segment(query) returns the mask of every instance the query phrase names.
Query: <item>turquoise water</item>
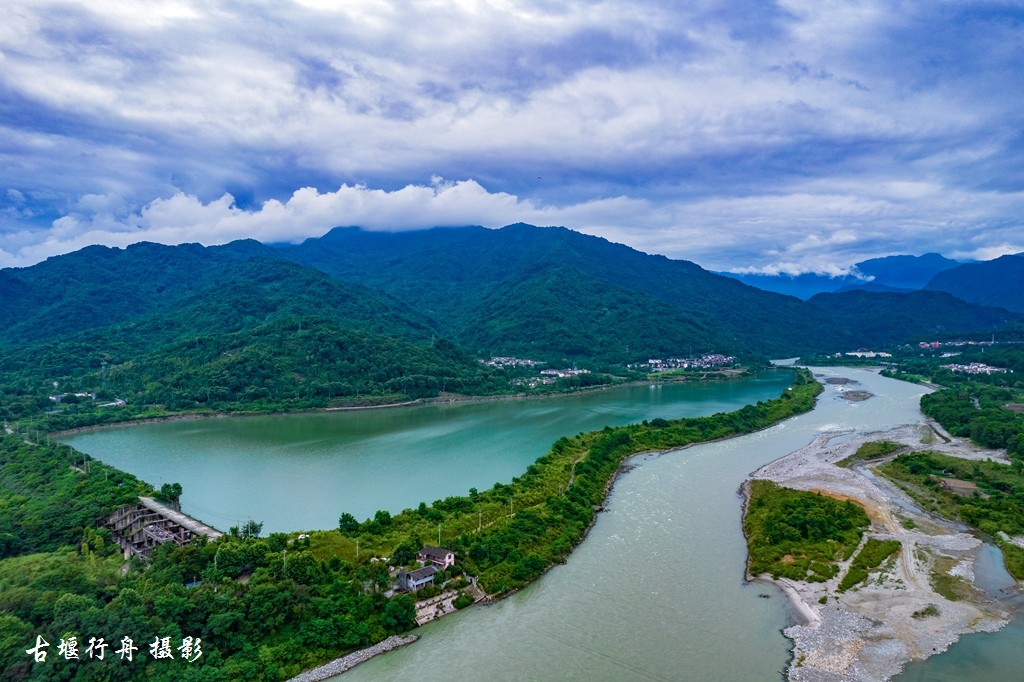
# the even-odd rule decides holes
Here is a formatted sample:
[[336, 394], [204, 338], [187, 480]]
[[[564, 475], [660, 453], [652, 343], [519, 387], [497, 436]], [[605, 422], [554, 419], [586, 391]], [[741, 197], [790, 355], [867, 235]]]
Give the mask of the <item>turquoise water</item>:
[[472, 488], [485, 489], [521, 474], [561, 436], [648, 419], [703, 415], [734, 410], [746, 404], [777, 397], [792, 379], [790, 370], [767, 371], [755, 379], [697, 386], [680, 384], [623, 387], [558, 398], [451, 405], [432, 405], [376, 410], [167, 422], [98, 430], [66, 436], [63, 442], [154, 484], [177, 481], [183, 485], [182, 510], [222, 530], [251, 518], [264, 523], [264, 532], [335, 528], [342, 511], [364, 520], [380, 508], [393, 512], [454, 495], [465, 495]]

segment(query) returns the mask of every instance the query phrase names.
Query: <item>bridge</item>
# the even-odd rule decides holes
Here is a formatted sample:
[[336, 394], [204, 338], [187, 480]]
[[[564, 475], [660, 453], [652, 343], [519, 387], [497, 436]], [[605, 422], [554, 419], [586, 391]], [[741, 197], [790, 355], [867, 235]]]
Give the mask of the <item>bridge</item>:
[[111, 515], [106, 524], [112, 531], [113, 538], [123, 550], [126, 558], [135, 555], [145, 559], [154, 547], [170, 542], [180, 546], [187, 545], [195, 536], [204, 536], [210, 539], [222, 538], [223, 533], [151, 498], [139, 496], [137, 504], [125, 506], [118, 509]]

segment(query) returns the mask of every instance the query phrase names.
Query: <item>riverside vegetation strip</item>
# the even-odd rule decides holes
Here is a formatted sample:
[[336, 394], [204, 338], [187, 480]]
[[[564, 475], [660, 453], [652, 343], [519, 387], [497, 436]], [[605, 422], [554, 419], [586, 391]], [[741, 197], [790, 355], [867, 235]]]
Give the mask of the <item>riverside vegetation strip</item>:
[[[382, 590], [390, 581], [384, 563], [368, 561], [372, 553], [401, 559], [403, 551], [436, 538], [438, 522], [446, 531], [445, 543], [460, 552], [460, 564], [491, 593], [501, 595], [529, 583], [566, 556], [585, 535], [624, 458], [638, 452], [664, 449], [751, 432], [812, 408], [821, 386], [802, 370], [781, 397], [709, 417], [654, 421], [563, 438], [513, 483], [391, 516], [383, 511], [345, 531], [314, 532], [306, 541], [275, 533], [266, 538], [226, 537], [219, 541], [158, 548], [148, 568], [131, 561], [123, 571], [124, 562], [99, 523], [123, 500], [115, 495], [150, 491], [149, 486], [97, 462], [82, 468], [83, 456], [64, 446], [10, 434], [0, 441], [4, 482], [0, 504], [0, 520], [7, 535], [19, 541], [5, 544], [9, 557], [0, 562], [0, 667], [6, 679], [64, 679], [78, 674], [113, 679], [280, 680], [413, 627], [413, 599], [405, 594], [388, 600]], [[56, 656], [56, 643], [75, 634], [83, 644], [90, 637], [105, 637], [109, 643], [127, 635], [143, 648], [156, 637], [202, 637], [205, 654], [193, 663], [138, 657], [132, 665], [111, 659], [68, 661]], [[54, 645], [46, 663], [35, 663], [24, 652], [38, 635]], [[52, 537], [81, 540], [75, 545], [53, 549]], [[75, 514], [64, 514], [75, 497], [87, 504]]]

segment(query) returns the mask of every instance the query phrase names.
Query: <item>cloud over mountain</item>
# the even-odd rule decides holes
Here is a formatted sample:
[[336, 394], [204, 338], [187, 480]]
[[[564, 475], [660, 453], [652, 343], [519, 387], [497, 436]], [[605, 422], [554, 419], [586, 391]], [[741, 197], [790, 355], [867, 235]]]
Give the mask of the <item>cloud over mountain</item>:
[[0, 9], [0, 154], [0, 265], [24, 264], [89, 243], [123, 244], [130, 240], [217, 242], [243, 236], [294, 241], [344, 223], [396, 229], [443, 224], [560, 223], [712, 267], [828, 272], [881, 253], [938, 250], [956, 257], [989, 257], [1022, 249], [1019, 217], [1022, 213], [1020, 27], [1024, 11], [1018, 3], [865, 2], [847, 5], [721, 1], [674, 7], [625, 2], [516, 3], [370, 3], [98, 2], [72, 4], [13, 0]]

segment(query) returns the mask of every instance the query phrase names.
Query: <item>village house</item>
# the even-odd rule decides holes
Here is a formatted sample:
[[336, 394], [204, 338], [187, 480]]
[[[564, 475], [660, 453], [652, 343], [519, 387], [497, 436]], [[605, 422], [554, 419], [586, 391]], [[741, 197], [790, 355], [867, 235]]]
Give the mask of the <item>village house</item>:
[[417, 554], [417, 560], [424, 564], [431, 564], [440, 570], [444, 570], [455, 564], [455, 553], [451, 550], [437, 547], [429, 545], [425, 545], [421, 551]]
[[434, 583], [435, 574], [439, 572], [438, 568], [431, 564], [412, 571], [401, 570], [398, 574], [398, 586], [400, 590], [408, 592], [415, 592], [427, 585]]

